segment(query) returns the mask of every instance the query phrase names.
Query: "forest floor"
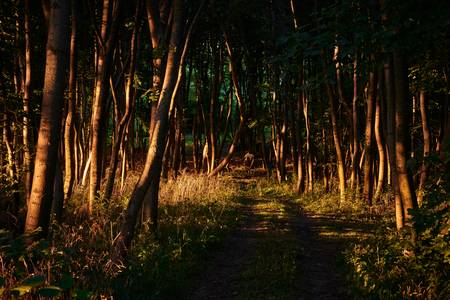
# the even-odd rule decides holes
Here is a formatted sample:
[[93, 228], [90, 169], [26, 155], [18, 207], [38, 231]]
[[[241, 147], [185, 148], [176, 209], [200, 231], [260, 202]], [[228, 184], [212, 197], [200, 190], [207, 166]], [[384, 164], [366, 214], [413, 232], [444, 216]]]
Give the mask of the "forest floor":
[[341, 253], [357, 239], [371, 234], [372, 228], [358, 221], [340, 219], [334, 214], [321, 214], [305, 211], [300, 203], [291, 197], [267, 189], [257, 193], [251, 189], [246, 190], [249, 182], [242, 181], [242, 198], [239, 200], [242, 204], [240, 211], [243, 221], [241, 225], [224, 243], [223, 247], [210, 255], [205, 262], [207, 266], [189, 294], [188, 299], [349, 299], [349, 290], [345, 284], [344, 264]]

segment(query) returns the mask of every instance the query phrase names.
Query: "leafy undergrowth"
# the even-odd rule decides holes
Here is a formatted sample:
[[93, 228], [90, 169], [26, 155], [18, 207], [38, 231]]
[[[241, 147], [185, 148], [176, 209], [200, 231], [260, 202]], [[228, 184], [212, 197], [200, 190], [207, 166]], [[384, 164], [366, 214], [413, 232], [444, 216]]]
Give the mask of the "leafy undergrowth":
[[406, 229], [399, 233], [393, 226], [381, 226], [375, 235], [346, 252], [346, 257], [349, 268], [349, 279], [354, 288], [354, 292], [357, 298], [374, 299], [450, 299], [450, 288], [448, 279], [450, 278], [450, 215], [448, 195], [448, 187], [442, 182], [431, 188], [421, 208], [413, 212], [414, 216], [413, 221], [416, 233], [414, 240], [411, 235], [411, 230]]
[[7, 231], [0, 231], [0, 297], [7, 299], [15, 295], [23, 299], [37, 299], [41, 297], [53, 297], [67, 299], [92, 299], [114, 295], [119, 299], [167, 299], [174, 298], [182, 294], [189, 281], [190, 276], [201, 269], [203, 259], [209, 249], [218, 245], [237, 222], [237, 208], [240, 204], [232, 199], [237, 199], [238, 187], [230, 178], [209, 178], [202, 176], [184, 174], [176, 180], [162, 184], [159, 224], [160, 228], [157, 236], [150, 233], [145, 223], [140, 225], [140, 229], [129, 254], [128, 266], [117, 278], [111, 278], [108, 274], [106, 268], [112, 241], [117, 233], [126, 203], [127, 195], [108, 203], [97, 203], [94, 217], [86, 217], [79, 209], [84, 198], [76, 195], [67, 209], [66, 220], [62, 225], [52, 225], [52, 242], [41, 240], [30, 242], [36, 234], [15, 236]]
[[[352, 223], [361, 228], [369, 227], [374, 234], [356, 234], [352, 239], [355, 246], [345, 249], [343, 270], [347, 276], [348, 284], [355, 299], [450, 299], [449, 281], [450, 273], [450, 215], [448, 194], [449, 188], [449, 181], [440, 181], [439, 184], [430, 186], [421, 208], [414, 211], [413, 223], [416, 231], [414, 243], [410, 229], [406, 229], [399, 233], [395, 227], [394, 210], [394, 204], [386, 200], [371, 207], [351, 195], [347, 195], [346, 201], [340, 202], [338, 193], [326, 193], [318, 191], [298, 198], [298, 203], [313, 215], [325, 215], [330, 216], [338, 222]], [[391, 196], [386, 192], [381, 198], [387, 199]]]

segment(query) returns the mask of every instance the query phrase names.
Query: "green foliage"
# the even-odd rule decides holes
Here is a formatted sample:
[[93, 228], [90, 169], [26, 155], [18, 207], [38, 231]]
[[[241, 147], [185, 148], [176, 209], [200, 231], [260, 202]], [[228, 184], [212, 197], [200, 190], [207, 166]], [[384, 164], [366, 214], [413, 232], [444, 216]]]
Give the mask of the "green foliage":
[[415, 225], [416, 233], [415, 243], [412, 241], [409, 229], [399, 233], [394, 229], [390, 228], [386, 229], [381, 228], [375, 236], [354, 247], [346, 253], [347, 261], [350, 268], [349, 280], [354, 287], [357, 297], [375, 299], [398, 299], [402, 298], [435, 299], [448, 299], [450, 295], [450, 288], [448, 280], [450, 273], [450, 216], [448, 194], [448, 182], [442, 180], [437, 184], [431, 186], [422, 207], [414, 212], [413, 220]]
[[[78, 269], [80, 264], [84, 264], [79, 249], [55, 245], [62, 241], [57, 239], [55, 244], [51, 244], [45, 240], [36, 240], [39, 231], [28, 234], [15, 237], [10, 233], [4, 230], [0, 232], [0, 254], [3, 263], [0, 272], [2, 279], [1, 290], [2, 294], [14, 296], [21, 296], [29, 294], [50, 298], [54, 298], [63, 295], [73, 297], [77, 299], [78, 287], [87, 284], [83, 281], [87, 278]], [[100, 275], [104, 281], [105, 277]], [[82, 299], [91, 299], [89, 298], [79, 298]], [[95, 284], [95, 280], [91, 282]]]

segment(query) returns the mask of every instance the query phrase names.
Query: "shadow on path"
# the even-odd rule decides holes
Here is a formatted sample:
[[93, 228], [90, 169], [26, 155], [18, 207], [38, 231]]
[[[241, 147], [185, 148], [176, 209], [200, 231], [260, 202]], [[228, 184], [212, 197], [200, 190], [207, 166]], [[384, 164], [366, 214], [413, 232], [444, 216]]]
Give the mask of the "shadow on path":
[[334, 215], [316, 215], [305, 213], [298, 204], [289, 199], [284, 199], [277, 195], [245, 196], [242, 213], [245, 217], [244, 223], [225, 243], [224, 247], [213, 254], [208, 260], [208, 267], [199, 278], [195, 287], [188, 295], [186, 299], [349, 299], [348, 293], [338, 263], [341, 252], [359, 236], [369, 234], [371, 230], [358, 223], [339, 220]]

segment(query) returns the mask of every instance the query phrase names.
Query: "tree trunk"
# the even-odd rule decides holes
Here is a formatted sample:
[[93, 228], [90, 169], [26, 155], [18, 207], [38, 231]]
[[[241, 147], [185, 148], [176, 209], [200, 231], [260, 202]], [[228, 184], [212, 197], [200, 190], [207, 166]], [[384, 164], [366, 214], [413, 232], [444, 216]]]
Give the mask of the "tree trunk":
[[365, 129], [365, 151], [364, 168], [363, 191], [364, 199], [366, 203], [370, 206], [372, 205], [373, 189], [373, 134], [374, 122], [373, 124], [374, 116], [374, 107], [376, 95], [376, 87], [377, 81], [375, 72], [372, 70], [369, 75], [369, 84], [367, 102], [366, 124]]
[[[111, 258], [112, 268], [115, 272], [119, 269], [125, 256], [134, 234], [134, 230], [143, 201], [149, 187], [154, 186], [159, 182], [162, 161], [168, 126], [168, 115], [172, 93], [175, 85], [176, 76], [179, 66], [179, 60], [180, 38], [184, 25], [184, 19], [183, 15], [184, 7], [184, 1], [180, 0], [173, 1], [173, 21], [168, 53], [165, 76], [159, 98], [154, 128], [144, 168], [131, 196], [129, 201], [125, 218], [120, 230], [119, 234], [115, 239], [113, 246], [113, 252]], [[151, 195], [152, 199], [151, 203], [157, 203], [157, 195]], [[157, 215], [157, 206], [152, 208], [152, 214]]]
[[350, 182], [351, 188], [356, 194], [359, 190], [359, 145], [358, 122], [358, 99], [359, 95], [358, 88], [358, 75], [357, 71], [358, 63], [358, 54], [356, 54], [353, 64], [353, 88], [352, 111], [352, 141], [351, 166], [351, 175]]
[[68, 34], [68, 30], [69, 12], [68, 1], [60, 0], [54, 0], [50, 12], [49, 27], [47, 43], [46, 64], [41, 116], [34, 169], [32, 186], [25, 225], [25, 232], [31, 232], [40, 226], [45, 234], [48, 230], [50, 216], [50, 212], [53, 195], [53, 187], [55, 175], [55, 162], [57, 159], [63, 102], [64, 90], [64, 82], [66, 63], [66, 45]]
[[67, 115], [66, 113], [64, 136], [65, 169], [64, 186], [64, 198], [66, 202], [71, 197], [75, 177], [75, 165], [76, 158], [74, 154], [75, 150], [74, 136], [75, 110], [77, 70], [77, 5], [76, 1], [72, 0], [71, 3], [72, 16], [71, 25], [70, 54], [68, 92]]
[[311, 131], [309, 113], [309, 100], [305, 92], [304, 91], [303, 98], [303, 113], [305, 121], [306, 137], [305, 141], [306, 151], [306, 157], [307, 169], [306, 167], [307, 173], [307, 191], [311, 193], [312, 191], [313, 193], [313, 166], [311, 150]]
[[409, 120], [411, 108], [408, 93], [408, 86], [407, 67], [402, 55], [395, 50], [393, 56], [395, 80], [395, 136], [396, 140], [395, 144], [397, 173], [399, 190], [401, 197], [405, 219], [405, 223], [410, 223], [411, 218], [412, 216], [409, 210], [417, 207], [417, 202], [412, 181], [412, 177], [407, 167], [407, 160], [409, 152], [408, 145], [410, 135]]
[[[110, 160], [105, 189], [104, 199], [108, 201], [112, 194], [118, 162], [119, 156], [119, 151], [124, 142], [125, 131], [129, 122], [131, 116], [132, 108], [135, 98], [135, 94], [133, 90], [134, 81], [138, 46], [138, 36], [140, 28], [141, 4], [140, 2], [137, 3], [134, 21], [135, 26], [132, 33], [130, 49], [130, 64], [127, 76], [126, 75], [125, 92], [125, 111], [122, 117], [118, 118], [121, 110], [117, 109], [116, 117], [119, 121], [117, 127], [116, 137], [115, 137]], [[111, 84], [112, 91], [114, 88]]]
[[333, 139], [335, 147], [337, 162], [337, 170], [339, 182], [340, 200], [343, 201], [345, 200], [345, 167], [344, 158], [342, 152], [341, 144], [340, 133], [337, 121], [336, 111], [334, 101], [334, 97], [332, 89], [330, 83], [326, 83], [326, 90], [329, 102], [329, 109], [330, 113], [333, 132]]
[[90, 176], [89, 193], [88, 212], [92, 214], [94, 201], [98, 195], [102, 174], [102, 159], [105, 125], [105, 121], [107, 113], [107, 101], [109, 88], [109, 83], [111, 64], [118, 28], [118, 17], [122, 1], [116, 0], [104, 0], [103, 5], [101, 28], [101, 32], [98, 37], [99, 43], [98, 61], [96, 70], [95, 87], [92, 114], [92, 128], [91, 157]]
[[378, 83], [379, 88], [377, 94], [376, 98], [375, 119], [374, 129], [375, 133], [375, 137], [377, 145], [379, 159], [378, 182], [377, 180], [376, 190], [374, 194], [373, 200], [378, 201], [381, 195], [383, 189], [385, 174], [386, 159], [385, 148], [385, 143], [383, 138], [382, 129], [383, 124], [381, 123], [382, 117], [382, 96], [381, 92], [382, 84], [382, 77], [380, 76]]
[[215, 169], [212, 170], [208, 176], [214, 176], [218, 174], [224, 167], [228, 165], [236, 149], [237, 144], [245, 129], [245, 104], [243, 100], [238, 80], [235, 58], [232, 51], [228, 38], [227, 34], [224, 29], [225, 43], [229, 57], [230, 61], [231, 76], [234, 88], [235, 93], [239, 106], [239, 126], [235, 134], [231, 145], [226, 156]]
[[24, 112], [23, 121], [23, 158], [24, 180], [24, 185], [25, 197], [28, 203], [31, 188], [31, 182], [32, 178], [31, 167], [31, 152], [30, 148], [31, 144], [30, 127], [30, 110], [31, 82], [31, 61], [30, 24], [30, 4], [29, 0], [25, 0], [24, 6], [25, 6], [24, 26], [25, 32], [25, 80], [23, 88], [23, 114]]
[[430, 154], [431, 150], [431, 138], [430, 127], [428, 118], [427, 103], [427, 99], [425, 91], [421, 90], [419, 98], [420, 102], [420, 109], [422, 125], [423, 137], [423, 160], [420, 172], [420, 179], [418, 191], [418, 195], [417, 202], [418, 200], [418, 205], [422, 205], [424, 196], [425, 185], [427, 180], [428, 174], [428, 165], [429, 165], [427, 160]]

